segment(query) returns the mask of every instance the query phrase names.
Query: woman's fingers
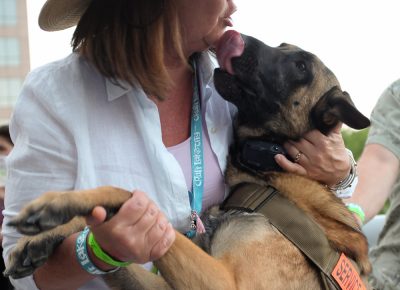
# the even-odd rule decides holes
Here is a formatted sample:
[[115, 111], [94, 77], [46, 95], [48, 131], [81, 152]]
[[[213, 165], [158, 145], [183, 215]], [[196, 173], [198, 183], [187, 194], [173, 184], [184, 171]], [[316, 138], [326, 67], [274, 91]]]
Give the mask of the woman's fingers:
[[337, 125], [327, 136], [317, 130], [313, 130], [305, 134], [303, 138], [299, 140], [285, 142], [284, 146], [289, 155], [295, 163], [302, 166], [304, 170], [300, 170], [297, 166], [284, 162], [284, 169], [290, 172], [301, 174], [305, 172], [310, 178], [321, 182], [328, 185], [334, 185], [348, 175], [350, 168], [349, 158], [340, 133], [340, 125]]
[[92, 211], [91, 215], [86, 217], [86, 223], [90, 226], [95, 226], [100, 224], [105, 221], [106, 217], [107, 214], [105, 209], [104, 208], [100, 206], [96, 206]]
[[[112, 220], [113, 223], [117, 223], [121, 226], [132, 226], [136, 224], [142, 217], [145, 213], [149, 214], [148, 210], [150, 203], [153, 203], [147, 196], [144, 192], [136, 190], [133, 193], [131, 198], [124, 203], [121, 207], [118, 212]], [[151, 208], [154, 210], [154, 207]]]
[[121, 261], [129, 261], [137, 263], [145, 263], [152, 260], [160, 258], [169, 248], [173, 243], [175, 236], [175, 232], [165, 216], [151, 199], [143, 192], [139, 191], [135, 191], [130, 199], [123, 204], [117, 214], [108, 221], [99, 225], [99, 222], [105, 214], [104, 208], [99, 207], [94, 210], [90, 221], [94, 225], [98, 225], [93, 227], [92, 230], [98, 242], [102, 248], [112, 256]]
[[160, 213], [158, 208], [153, 202], [149, 203], [147, 208], [138, 220], [137, 220], [130, 226], [134, 227], [134, 231], [138, 232], [142, 232], [146, 234], [156, 223], [159, 217]]
[[307, 170], [298, 163], [295, 163], [287, 159], [284, 155], [280, 154], [278, 154], [275, 156], [275, 160], [277, 163], [284, 171], [296, 174], [303, 175], [307, 175]]
[[[150, 252], [150, 261], [153, 261], [158, 259], [162, 257], [168, 250], [172, 245], [175, 239], [175, 231], [170, 223], [167, 223], [163, 232], [161, 236], [153, 237], [151, 239], [152, 241], [156, 241], [152, 248]], [[161, 227], [160, 229], [157, 231], [161, 231]]]
[[291, 141], [284, 143], [284, 147], [288, 154], [292, 159], [294, 163], [297, 163], [303, 165], [309, 162], [309, 152], [312, 151], [311, 146], [307, 141], [303, 140], [302, 142], [295, 142]]

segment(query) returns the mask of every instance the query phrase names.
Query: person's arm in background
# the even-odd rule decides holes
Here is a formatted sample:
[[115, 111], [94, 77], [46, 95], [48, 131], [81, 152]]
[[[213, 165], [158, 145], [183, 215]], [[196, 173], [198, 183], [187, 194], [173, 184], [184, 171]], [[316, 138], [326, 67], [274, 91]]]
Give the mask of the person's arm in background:
[[360, 158], [359, 157], [357, 169], [359, 181], [353, 195], [350, 199], [345, 200], [346, 203], [354, 203], [359, 205], [364, 210], [365, 216], [364, 224], [377, 215], [384, 205], [389, 196], [399, 173], [399, 167], [400, 163], [398, 158], [390, 150], [379, 144], [367, 144]]
[[358, 170], [359, 180], [352, 198], [344, 202], [348, 203], [351, 202], [359, 205], [365, 213], [365, 219], [364, 223], [369, 221], [381, 210], [392, 191], [394, 185], [398, 178], [399, 170], [400, 148], [398, 145], [400, 141], [400, 131], [398, 126], [400, 119], [400, 78], [386, 88], [375, 105], [371, 114], [371, 123], [365, 148], [358, 161], [357, 172]]

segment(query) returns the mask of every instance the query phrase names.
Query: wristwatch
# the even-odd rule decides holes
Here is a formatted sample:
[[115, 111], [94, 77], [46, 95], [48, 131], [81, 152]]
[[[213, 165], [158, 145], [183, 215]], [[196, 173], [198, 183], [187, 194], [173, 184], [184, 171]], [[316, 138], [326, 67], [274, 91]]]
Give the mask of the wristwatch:
[[328, 186], [329, 190], [337, 192], [338, 191], [344, 190], [352, 186], [353, 183], [357, 176], [357, 164], [353, 156], [352, 151], [346, 148], [346, 150], [349, 156], [351, 167], [349, 175], [344, 179], [340, 181], [336, 184], [332, 186]]

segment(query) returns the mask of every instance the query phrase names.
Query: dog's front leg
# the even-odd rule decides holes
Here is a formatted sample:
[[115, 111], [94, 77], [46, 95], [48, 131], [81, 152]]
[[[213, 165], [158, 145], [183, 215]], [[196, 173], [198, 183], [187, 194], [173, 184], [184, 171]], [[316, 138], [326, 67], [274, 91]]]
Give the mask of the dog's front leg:
[[15, 279], [21, 278], [30, 275], [39, 267], [45, 263], [54, 251], [57, 246], [66, 238], [72, 234], [83, 229], [85, 225], [85, 220], [81, 217], [76, 217], [69, 222], [58, 227], [41, 233], [34, 236], [25, 236], [20, 239], [11, 253], [10, 253], [8, 261], [6, 264], [6, 270], [3, 275], [10, 276]]
[[132, 264], [126, 268], [122, 268], [116, 272], [103, 276], [104, 280], [111, 289], [116, 290], [173, 290], [161, 275], [157, 275], [147, 270], [141, 266], [137, 264]]
[[233, 290], [237, 289], [234, 276], [228, 265], [225, 261], [215, 258], [209, 255], [187, 238], [180, 233], [176, 233], [176, 240], [166, 254], [159, 260], [155, 262], [155, 264], [165, 279], [170, 284], [173, 289], [180, 290], [197, 289], [208, 290]]
[[67, 223], [76, 216], [89, 216], [96, 206], [101, 206], [105, 208], [107, 212], [107, 219], [111, 218], [119, 209], [123, 203], [132, 196], [131, 192], [119, 188], [108, 186], [105, 186], [92, 189], [61, 192], [48, 192], [31, 202], [21, 210], [22, 211], [7, 224], [15, 228], [21, 233], [27, 235], [35, 235], [63, 224]]

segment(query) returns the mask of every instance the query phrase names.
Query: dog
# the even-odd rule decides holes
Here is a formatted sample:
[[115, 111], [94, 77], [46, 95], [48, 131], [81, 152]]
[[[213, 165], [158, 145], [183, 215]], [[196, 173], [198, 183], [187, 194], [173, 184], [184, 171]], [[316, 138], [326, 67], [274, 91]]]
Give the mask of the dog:
[[[207, 210], [202, 216], [206, 232], [197, 236], [193, 242], [177, 231], [175, 242], [162, 258], [154, 262], [162, 275], [156, 275], [134, 264], [102, 277], [112, 289], [227, 289], [341, 289], [369, 289], [366, 278], [372, 269], [368, 259], [368, 243], [355, 220], [342, 201], [329, 191], [326, 186], [302, 176], [284, 172], [269, 158], [281, 150], [280, 144], [289, 139], [296, 140], [310, 130], [317, 129], [326, 134], [341, 121], [354, 129], [368, 128], [370, 121], [356, 109], [348, 94], [342, 90], [336, 77], [316, 56], [293, 45], [285, 44], [273, 48], [250, 36], [241, 35], [245, 45], [241, 54], [225, 60], [227, 68], [216, 68], [214, 76], [215, 87], [221, 96], [236, 106], [238, 111], [234, 123], [234, 141], [229, 151], [226, 181], [232, 191], [224, 205]], [[133, 193], [114, 187], [100, 187], [95, 189], [64, 192], [48, 192], [26, 206], [10, 224], [27, 236], [20, 239], [10, 256], [5, 274], [14, 278], [19, 278], [32, 274], [36, 268], [43, 264], [62, 240], [71, 234], [82, 230], [85, 225], [84, 216], [89, 215], [94, 207], [100, 205], [106, 209], [109, 219]], [[324, 270], [326, 262], [318, 262], [320, 255], [313, 252], [320, 245], [322, 250], [337, 258], [329, 259], [330, 268]], [[226, 37], [239, 37], [233, 32], [228, 32]], [[311, 228], [318, 234], [308, 234], [307, 228]], [[285, 229], [291, 227], [295, 230], [288, 233]], [[285, 222], [280, 221], [280, 216], [285, 216]], [[256, 210], [267, 206], [267, 210]]]

